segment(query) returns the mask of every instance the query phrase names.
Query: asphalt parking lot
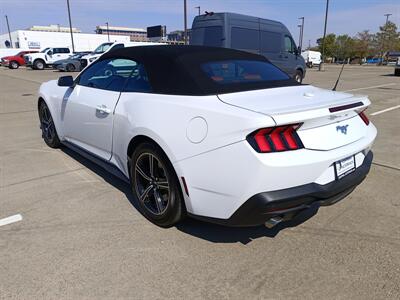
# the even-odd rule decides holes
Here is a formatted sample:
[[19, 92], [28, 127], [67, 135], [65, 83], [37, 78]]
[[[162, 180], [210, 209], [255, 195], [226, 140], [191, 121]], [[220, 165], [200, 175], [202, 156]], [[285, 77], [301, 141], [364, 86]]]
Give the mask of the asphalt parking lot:
[[[87, 298], [98, 299], [131, 298], [141, 299], [180, 298], [234, 299], [253, 298], [261, 299], [294, 298], [400, 299], [400, 109], [386, 110], [400, 105], [400, 78], [392, 76], [394, 68], [369, 66], [346, 66], [337, 90], [369, 95], [372, 102], [367, 114], [378, 129], [378, 137], [374, 146], [374, 163], [368, 177], [349, 197], [333, 206], [320, 208], [317, 214], [311, 210], [299, 223], [280, 224], [275, 228], [227, 228], [188, 219], [174, 228], [161, 229], [148, 222], [136, 209], [127, 185], [69, 150], [54, 150], [47, 147], [41, 139], [36, 109], [37, 93], [40, 83], [63, 75], [51, 70], [41, 71], [0, 69], [0, 219], [19, 214], [23, 217], [21, 221], [0, 227], [0, 298], [36, 299]], [[326, 71], [309, 70], [305, 82], [326, 88], [332, 88], [340, 69], [336, 66], [327, 66]]]

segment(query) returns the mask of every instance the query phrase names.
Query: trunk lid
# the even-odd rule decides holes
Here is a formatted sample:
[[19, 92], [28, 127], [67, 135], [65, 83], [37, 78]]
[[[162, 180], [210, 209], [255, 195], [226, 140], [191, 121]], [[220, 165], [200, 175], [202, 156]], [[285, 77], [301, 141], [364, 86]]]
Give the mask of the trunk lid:
[[267, 115], [274, 119], [276, 125], [280, 125], [304, 123], [297, 131], [305, 147], [305, 148], [317, 150], [329, 150], [349, 144], [358, 140], [365, 136], [367, 127], [363, 121], [357, 114], [366, 108], [370, 103], [367, 97], [317, 88], [312, 86], [305, 85], [301, 86], [286, 87], [260, 90], [248, 91], [244, 92], [218, 95], [219, 99], [225, 103], [231, 105]]

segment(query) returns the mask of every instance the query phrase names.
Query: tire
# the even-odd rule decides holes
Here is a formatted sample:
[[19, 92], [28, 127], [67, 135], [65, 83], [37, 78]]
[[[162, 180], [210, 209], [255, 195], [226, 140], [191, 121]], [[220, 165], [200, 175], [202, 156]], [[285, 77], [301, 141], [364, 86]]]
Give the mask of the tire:
[[179, 182], [173, 167], [166, 155], [157, 145], [146, 142], [139, 145], [134, 151], [131, 158], [131, 163], [130, 170], [132, 190], [138, 201], [141, 211], [146, 218], [153, 223], [161, 227], [167, 228], [172, 226], [184, 218], [186, 211], [183, 202], [182, 194]]
[[19, 63], [16, 61], [11, 61], [9, 64], [9, 68], [12, 69], [18, 69], [19, 67]]
[[294, 78], [298, 83], [302, 83], [303, 77], [303, 72], [300, 70], [296, 70], [296, 74], [295, 74]]
[[66, 67], [66, 71], [69, 72], [74, 72], [76, 68], [75, 67], [73, 64], [68, 64]]
[[49, 109], [47, 105], [44, 101], [42, 101], [39, 106], [39, 111], [40, 127], [42, 131], [42, 137], [45, 142], [49, 147], [54, 148], [59, 148], [61, 145], [51, 114]]
[[39, 70], [44, 70], [45, 66], [45, 62], [43, 61], [44, 60], [38, 59], [34, 61], [33, 65], [34, 69]]
[[396, 76], [400, 76], [400, 68], [396, 68], [398, 69], [395, 69], [394, 74]]

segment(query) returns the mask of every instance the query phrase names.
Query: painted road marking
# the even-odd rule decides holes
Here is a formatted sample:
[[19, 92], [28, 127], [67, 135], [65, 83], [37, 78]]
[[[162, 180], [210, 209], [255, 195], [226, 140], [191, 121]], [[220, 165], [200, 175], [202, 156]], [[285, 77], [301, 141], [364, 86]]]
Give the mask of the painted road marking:
[[0, 227], [2, 226], [11, 224], [22, 220], [22, 216], [21, 214], [17, 214], [6, 218], [0, 219]]
[[400, 108], [400, 105], [397, 105], [392, 107], [379, 111], [375, 112], [370, 114], [370, 116], [373, 116], [378, 115], [389, 111], [393, 111], [392, 110]]
[[387, 83], [389, 84], [385, 84], [374, 86], [372, 86], [360, 88], [352, 89], [344, 91], [343, 92], [357, 91], [360, 90], [372, 89], [382, 87], [394, 85], [396, 85], [396, 83]]

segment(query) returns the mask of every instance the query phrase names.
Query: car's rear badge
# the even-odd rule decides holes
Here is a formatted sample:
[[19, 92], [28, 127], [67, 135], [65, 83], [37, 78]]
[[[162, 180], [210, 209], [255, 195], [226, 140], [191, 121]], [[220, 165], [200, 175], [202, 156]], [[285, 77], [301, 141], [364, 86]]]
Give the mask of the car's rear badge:
[[336, 131], [340, 131], [341, 133], [346, 135], [347, 133], [347, 127], [350, 125], [345, 125], [343, 126], [336, 126]]

